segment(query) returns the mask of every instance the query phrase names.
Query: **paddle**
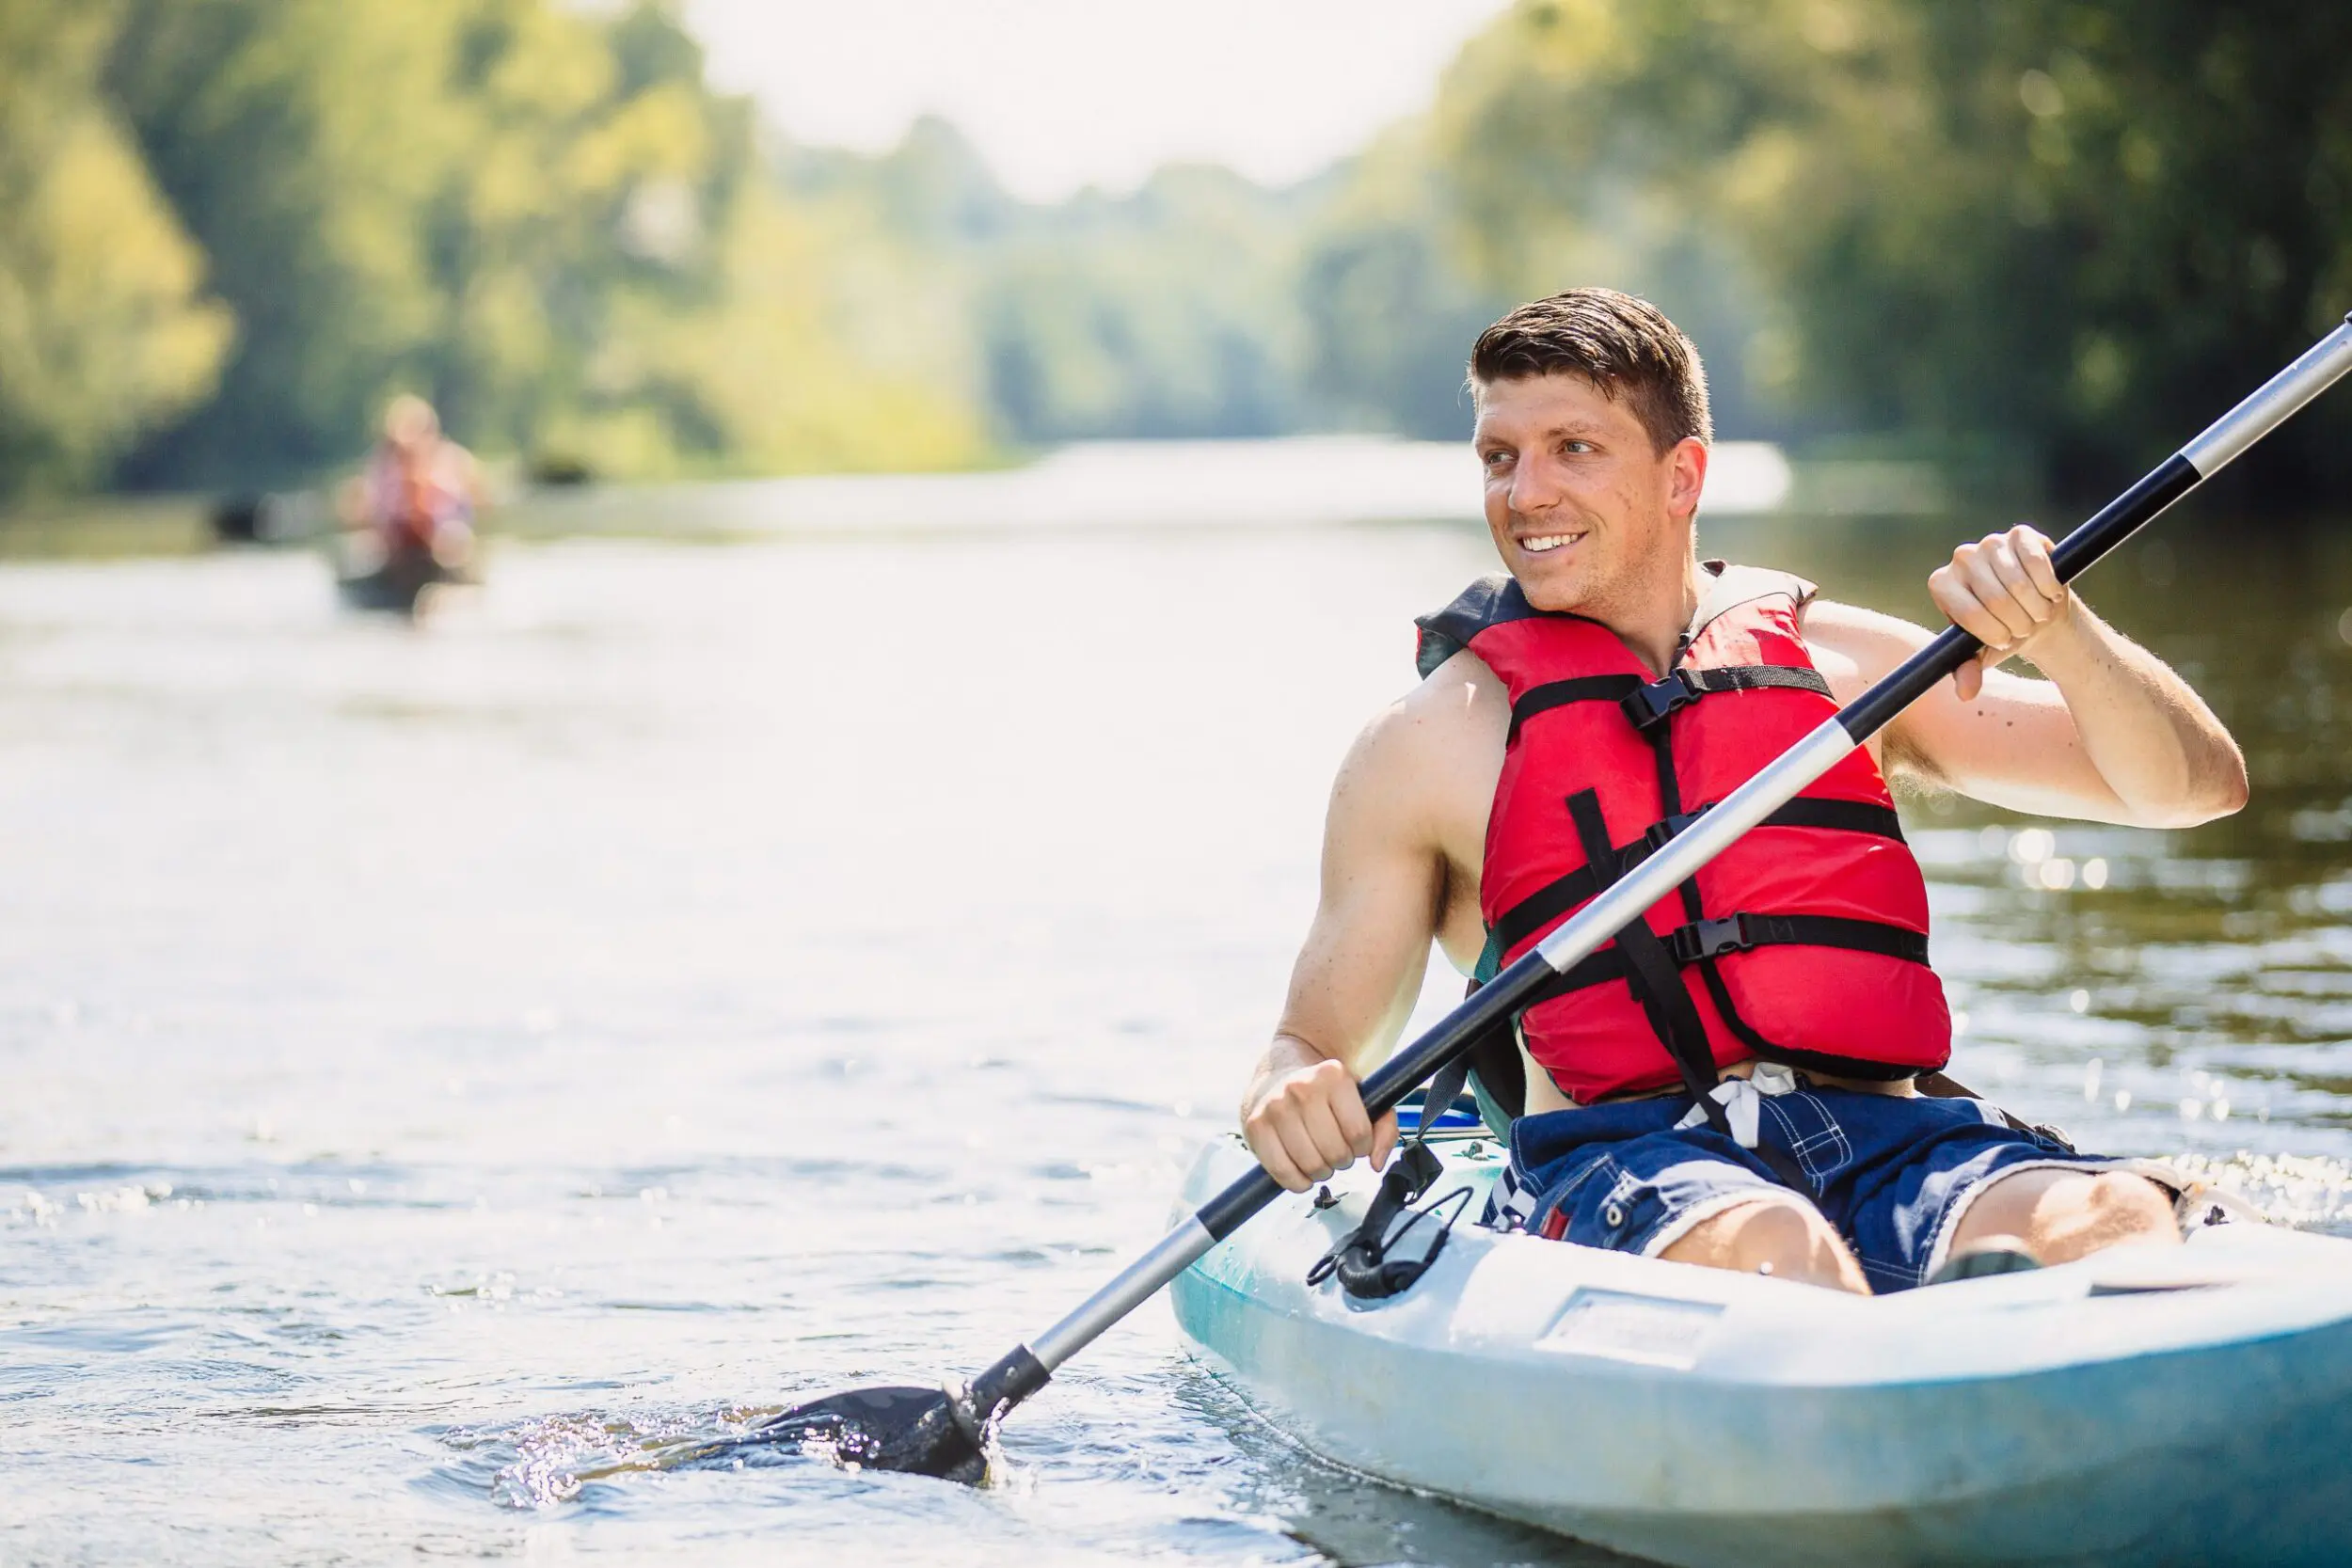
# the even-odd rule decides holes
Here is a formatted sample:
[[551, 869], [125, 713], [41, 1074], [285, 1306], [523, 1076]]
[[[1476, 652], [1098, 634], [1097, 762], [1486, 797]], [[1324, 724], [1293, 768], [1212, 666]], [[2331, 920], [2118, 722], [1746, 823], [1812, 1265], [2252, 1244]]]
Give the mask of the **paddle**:
[[[985, 1475], [987, 1437], [1009, 1410], [1045, 1385], [1053, 1372], [1281, 1194], [1277, 1182], [1260, 1169], [1232, 1183], [1059, 1322], [987, 1368], [965, 1387], [883, 1386], [835, 1394], [774, 1417], [741, 1438], [697, 1452], [698, 1461], [776, 1445], [800, 1445], [867, 1467], [977, 1482]], [[1368, 1115], [1376, 1119], [1527, 1002], [1545, 982], [1595, 951], [1744, 832], [1789, 800], [1983, 647], [1974, 637], [1953, 626], [1653, 854], [1364, 1081], [1360, 1089]], [[2069, 581], [2352, 370], [2352, 315], [2345, 323], [2062, 541], [2053, 556], [2058, 578]]]

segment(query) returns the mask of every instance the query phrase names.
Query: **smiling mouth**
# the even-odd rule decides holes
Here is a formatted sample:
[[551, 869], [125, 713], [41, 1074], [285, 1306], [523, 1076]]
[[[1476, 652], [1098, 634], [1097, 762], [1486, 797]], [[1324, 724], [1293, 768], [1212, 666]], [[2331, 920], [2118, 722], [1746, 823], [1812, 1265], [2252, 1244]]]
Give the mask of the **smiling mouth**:
[[1523, 553], [1534, 555], [1548, 553], [1581, 540], [1588, 535], [1581, 531], [1525, 537], [1516, 541], [1517, 546]]

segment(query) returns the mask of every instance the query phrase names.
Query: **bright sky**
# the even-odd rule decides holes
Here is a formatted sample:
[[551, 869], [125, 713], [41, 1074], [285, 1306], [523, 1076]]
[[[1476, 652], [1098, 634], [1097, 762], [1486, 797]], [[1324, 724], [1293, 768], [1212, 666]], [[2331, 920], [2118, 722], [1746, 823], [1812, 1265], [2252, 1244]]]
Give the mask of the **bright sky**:
[[1462, 42], [1507, 8], [1507, 0], [688, 0], [687, 21], [707, 47], [711, 74], [723, 89], [753, 92], [769, 117], [798, 141], [877, 150], [892, 146], [916, 116], [934, 112], [961, 126], [1013, 191], [1033, 199], [1056, 199], [1089, 183], [1129, 189], [1157, 165], [1175, 160], [1223, 162], [1263, 182], [1297, 179], [1358, 147], [1385, 123], [1427, 106], [1440, 72]]

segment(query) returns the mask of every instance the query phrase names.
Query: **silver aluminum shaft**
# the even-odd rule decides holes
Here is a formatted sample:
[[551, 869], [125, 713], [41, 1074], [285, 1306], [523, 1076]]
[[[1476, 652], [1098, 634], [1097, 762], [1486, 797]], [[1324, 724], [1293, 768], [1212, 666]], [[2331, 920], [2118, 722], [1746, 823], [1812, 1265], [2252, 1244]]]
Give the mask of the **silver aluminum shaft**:
[[1144, 1302], [1214, 1246], [1216, 1241], [1197, 1218], [1188, 1218], [1065, 1317], [1027, 1343], [1032, 1354], [1051, 1372]]
[[1644, 917], [1645, 911], [1740, 837], [1832, 768], [1858, 743], [1833, 717], [1712, 808], [1618, 881], [1611, 885], [1540, 943], [1537, 949], [1549, 968], [1563, 973], [1613, 939], [1617, 931]]
[[2182, 449], [2181, 452], [2203, 476], [2208, 478], [2352, 370], [2352, 314], [2344, 322]]

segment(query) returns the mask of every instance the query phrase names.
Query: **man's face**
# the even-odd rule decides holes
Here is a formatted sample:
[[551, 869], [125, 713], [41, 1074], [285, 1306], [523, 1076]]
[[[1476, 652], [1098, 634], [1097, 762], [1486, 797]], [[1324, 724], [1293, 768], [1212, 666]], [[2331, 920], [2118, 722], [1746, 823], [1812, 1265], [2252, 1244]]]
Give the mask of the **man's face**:
[[1501, 557], [1534, 606], [1612, 620], [1631, 612], [1650, 594], [1678, 590], [1708, 453], [1700, 441], [1686, 438], [1661, 456], [1632, 410], [1579, 374], [1559, 372], [1485, 384], [1480, 388], [1473, 442], [1485, 472], [1485, 514]]

